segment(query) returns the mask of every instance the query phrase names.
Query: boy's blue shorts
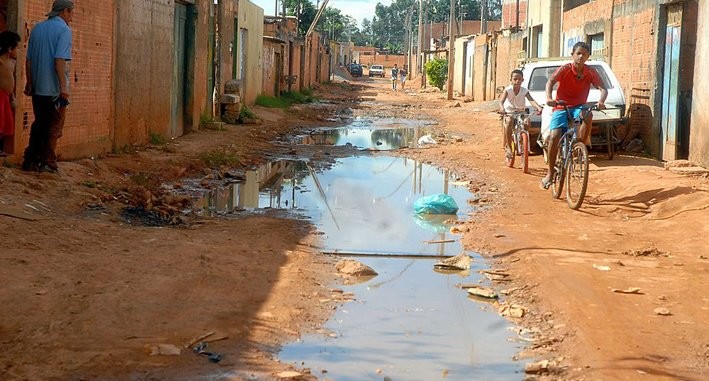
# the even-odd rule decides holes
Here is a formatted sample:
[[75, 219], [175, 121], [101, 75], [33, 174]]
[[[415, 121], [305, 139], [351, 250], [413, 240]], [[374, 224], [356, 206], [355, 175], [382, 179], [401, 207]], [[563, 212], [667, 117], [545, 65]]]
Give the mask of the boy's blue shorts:
[[[550, 130], [558, 129], [562, 128], [562, 132], [566, 132], [568, 125], [568, 121], [566, 111], [562, 109], [553, 112], [551, 117], [550, 124]], [[575, 107], [569, 107], [569, 111], [574, 119], [579, 117], [581, 112], [581, 106], [577, 106]]]

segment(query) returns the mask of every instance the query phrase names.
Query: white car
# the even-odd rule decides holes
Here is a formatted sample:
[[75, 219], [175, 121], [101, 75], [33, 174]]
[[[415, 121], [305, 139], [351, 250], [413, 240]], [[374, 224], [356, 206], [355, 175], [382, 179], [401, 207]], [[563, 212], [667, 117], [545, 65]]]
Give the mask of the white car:
[[380, 77], [385, 77], [385, 71], [383, 65], [382, 65], [375, 64], [371, 65], [368, 72], [370, 78], [371, 77], [375, 76]]
[[[608, 64], [602, 61], [595, 61], [589, 60], [585, 63], [597, 71], [608, 91], [608, 96], [605, 103], [608, 109], [603, 113], [594, 110], [594, 120], [599, 120], [614, 118], [620, 119], [625, 115], [626, 103], [622, 88], [615, 75]], [[547, 80], [560, 66], [571, 62], [571, 59], [560, 61], [540, 61], [525, 63], [522, 68], [524, 79], [522, 85], [527, 88], [535, 101], [541, 105], [545, 105], [547, 100], [545, 90]], [[546, 135], [552, 111], [552, 107], [544, 106], [541, 116], [532, 113], [530, 117], [531, 121], [530, 135], [532, 142], [540, 132], [541, 127], [542, 135]], [[594, 102], [600, 100], [600, 90], [591, 87], [588, 98], [588, 102]], [[551, 95], [556, 96], [557, 83]], [[527, 109], [533, 109], [531, 105], [527, 100]]]

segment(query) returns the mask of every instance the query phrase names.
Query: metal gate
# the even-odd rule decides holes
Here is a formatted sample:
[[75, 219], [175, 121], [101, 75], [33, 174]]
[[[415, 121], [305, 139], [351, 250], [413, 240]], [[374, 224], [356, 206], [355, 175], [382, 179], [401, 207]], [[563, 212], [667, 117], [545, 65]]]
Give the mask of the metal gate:
[[173, 90], [171, 97], [170, 137], [177, 137], [182, 135], [184, 130], [184, 123], [185, 83], [186, 53], [186, 37], [187, 5], [176, 3], [175, 8], [174, 33], [174, 54], [172, 86]]

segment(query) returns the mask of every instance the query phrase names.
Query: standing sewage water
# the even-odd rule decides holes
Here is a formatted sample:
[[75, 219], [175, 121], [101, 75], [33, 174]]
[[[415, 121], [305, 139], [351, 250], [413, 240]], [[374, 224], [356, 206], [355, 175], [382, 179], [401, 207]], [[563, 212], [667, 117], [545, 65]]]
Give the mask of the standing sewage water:
[[[466, 202], [474, 196], [446, 171], [406, 158], [378, 155], [345, 158], [323, 170], [314, 170], [303, 162], [283, 161], [270, 163], [246, 174], [246, 181], [231, 188], [206, 203], [221, 209], [240, 207], [293, 209], [308, 216], [323, 234], [323, 252], [343, 258], [355, 259], [373, 268], [379, 275], [361, 283], [342, 286], [343, 292], [354, 294], [354, 299], [341, 305], [324, 327], [326, 332], [305, 336], [283, 348], [278, 358], [299, 368], [309, 368], [313, 374], [323, 379], [342, 381], [380, 380], [519, 380], [523, 378], [522, 365], [511, 358], [521, 349], [508, 321], [499, 316], [492, 304], [470, 296], [459, 284], [486, 284], [487, 280], [478, 272], [488, 267], [477, 253], [467, 253], [474, 259], [470, 270], [452, 273], [434, 271], [434, 263], [463, 252], [459, 235], [450, 234], [450, 228], [458, 217], [466, 218], [477, 211]], [[338, 131], [329, 131], [304, 139], [303, 144], [316, 143], [308, 140], [329, 137], [318, 144], [352, 144], [363, 149], [377, 149], [382, 146], [402, 147], [421, 134], [412, 130], [382, 129], [357, 123]], [[420, 216], [414, 214], [413, 204], [418, 198], [443, 192], [453, 197], [460, 208], [457, 215]], [[341, 136], [357, 137], [354, 142]]]

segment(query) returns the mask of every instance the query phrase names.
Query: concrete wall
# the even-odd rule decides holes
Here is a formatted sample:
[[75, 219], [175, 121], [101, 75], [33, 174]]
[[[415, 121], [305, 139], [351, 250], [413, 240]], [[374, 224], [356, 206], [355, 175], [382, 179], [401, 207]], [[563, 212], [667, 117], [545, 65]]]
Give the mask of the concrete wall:
[[[689, 141], [689, 160], [701, 164], [704, 168], [709, 168], [709, 100], [706, 95], [709, 90], [709, 78], [702, 70], [695, 70], [692, 103], [691, 126]], [[696, 39], [696, 44], [695, 67], [700, 69], [704, 63], [709, 62], [709, 18], [709, 2], [705, 1], [699, 1], [697, 14], [698, 20], [697, 36], [703, 36]]]
[[[171, 113], [171, 97], [173, 72], [174, 14], [174, 5], [169, 3], [138, 0], [123, 0], [116, 8], [117, 13], [115, 83], [115, 109], [116, 115], [114, 141], [114, 145], [118, 147], [134, 144], [143, 144], [148, 142], [150, 132], [168, 136]], [[147, 55], [146, 47], [150, 47]]]
[[471, 41], [475, 41], [473, 36], [457, 38], [454, 42], [454, 65], [455, 67], [453, 73], [453, 87], [454, 91], [461, 95], [470, 95], [465, 93], [466, 71], [465, 73], [466, 65], [466, 46]]
[[[242, 82], [242, 102], [247, 105], [253, 105], [257, 96], [262, 93], [263, 60], [262, 56], [263, 50], [262, 46], [263, 40], [263, 9], [259, 7], [247, 0], [238, 0], [238, 15], [234, 16], [238, 18], [237, 22], [239, 30], [234, 32], [233, 36], [226, 33], [224, 38], [229, 38], [237, 58], [233, 64], [236, 71], [236, 76], [231, 78], [240, 79]], [[238, 56], [239, 49], [245, 49], [246, 61], [242, 63]], [[247, 40], [243, 39], [242, 34], [246, 31]], [[241, 46], [243, 41], [246, 41], [245, 46]], [[228, 49], [229, 43], [224, 44]]]
[[[561, 0], [528, 0], [527, 18], [528, 49], [529, 57], [556, 57], [560, 55], [560, 30], [567, 27], [561, 25]], [[541, 40], [537, 41], [536, 30], [537, 27], [541, 27], [542, 36]], [[536, 48], [536, 44], [541, 44], [541, 49]]]

